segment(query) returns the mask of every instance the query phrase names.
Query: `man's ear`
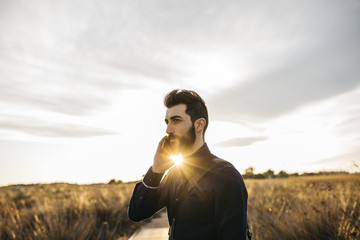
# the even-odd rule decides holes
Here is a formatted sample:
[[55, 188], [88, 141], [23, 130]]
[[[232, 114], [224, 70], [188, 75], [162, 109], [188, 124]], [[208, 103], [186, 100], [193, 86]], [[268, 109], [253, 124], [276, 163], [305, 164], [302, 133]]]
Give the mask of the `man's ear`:
[[194, 125], [196, 133], [197, 132], [202, 132], [204, 129], [206, 124], [206, 120], [204, 118], [200, 118], [196, 120]]

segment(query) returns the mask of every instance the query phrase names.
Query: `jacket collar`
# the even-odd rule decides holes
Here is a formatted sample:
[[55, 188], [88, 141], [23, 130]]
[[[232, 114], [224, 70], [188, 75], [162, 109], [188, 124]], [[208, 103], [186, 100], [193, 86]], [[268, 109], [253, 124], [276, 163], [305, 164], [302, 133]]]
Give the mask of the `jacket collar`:
[[214, 165], [214, 161], [213, 160], [215, 157], [210, 151], [206, 143], [204, 145], [191, 155], [184, 158], [182, 164], [176, 167], [176, 171], [178, 171], [188, 183], [187, 186], [189, 192], [193, 188], [198, 186], [198, 182], [207, 174]]
[[202, 147], [201, 147], [194, 153], [188, 156], [184, 157], [183, 162], [185, 165], [189, 165], [195, 167], [202, 167], [208, 163], [212, 157], [212, 155], [206, 143], [204, 143]]

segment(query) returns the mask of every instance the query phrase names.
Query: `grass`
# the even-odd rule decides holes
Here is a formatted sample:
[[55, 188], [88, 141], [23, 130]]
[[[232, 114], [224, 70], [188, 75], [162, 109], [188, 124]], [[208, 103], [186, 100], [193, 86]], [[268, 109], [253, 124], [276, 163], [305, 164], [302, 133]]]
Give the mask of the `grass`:
[[[133, 189], [135, 183], [80, 185], [59, 183], [51, 184], [0, 187], [0, 239], [35, 239], [39, 240], [86, 239], [115, 239], [120, 240], [127, 239], [141, 224], [132, 223], [127, 217], [127, 209]], [[320, 176], [294, 177], [281, 179], [245, 180], [249, 192], [248, 207], [248, 217], [254, 240], [270, 239], [360, 239], [360, 175], [333, 175], [331, 176]]]
[[281, 179], [255, 180], [246, 180], [249, 195], [248, 204], [248, 215], [250, 227], [253, 232], [253, 239], [305, 239], [309, 240], [314, 239], [360, 239], [360, 175], [333, 175], [330, 176], [296, 177]]
[[53, 184], [45, 185], [19, 186], [10, 186], [1, 188], [0, 193], [0, 239], [42, 239], [46, 240], [79, 239], [125, 239], [137, 229], [139, 224], [132, 223], [127, 217], [127, 211], [129, 200], [133, 190], [134, 184], [109, 184], [87, 185]]

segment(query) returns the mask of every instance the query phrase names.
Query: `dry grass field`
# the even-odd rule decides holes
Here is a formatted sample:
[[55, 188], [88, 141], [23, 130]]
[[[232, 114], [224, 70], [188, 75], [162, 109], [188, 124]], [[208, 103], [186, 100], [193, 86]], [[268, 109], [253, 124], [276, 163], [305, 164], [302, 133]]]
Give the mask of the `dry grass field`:
[[250, 227], [253, 233], [253, 240], [268, 239], [302, 239], [306, 240], [317, 239], [360, 239], [360, 175], [331, 175], [329, 176], [319, 176], [295, 177], [280, 179], [254, 180], [246, 180], [249, 195], [248, 204], [248, 214]]
[[0, 239], [33, 239], [46, 240], [115, 239], [128, 239], [128, 236], [134, 232], [138, 226], [127, 219], [127, 211], [129, 200], [131, 196], [134, 184], [105, 184], [83, 185], [59, 184], [32, 185], [26, 186], [10, 186], [0, 188]]
[[[141, 224], [135, 224], [128, 220], [126, 215], [129, 201], [134, 185], [133, 183], [120, 184], [75, 185], [58, 183], [54, 184], [0, 187], [0, 239], [37, 239], [41, 240], [84, 239], [127, 239]], [[269, 239], [360, 239], [360, 175], [293, 177], [280, 179], [246, 180], [249, 196], [249, 206], [248, 210], [249, 222], [253, 235], [253, 240]]]

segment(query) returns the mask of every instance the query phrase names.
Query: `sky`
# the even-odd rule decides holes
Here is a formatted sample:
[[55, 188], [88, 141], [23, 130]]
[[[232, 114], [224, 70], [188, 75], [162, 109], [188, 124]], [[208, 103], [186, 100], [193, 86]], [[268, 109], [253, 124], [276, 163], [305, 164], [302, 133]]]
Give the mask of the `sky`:
[[206, 135], [206, 142], [214, 154], [229, 161], [242, 173], [249, 167], [254, 167], [256, 172], [285, 170], [289, 172], [334, 171], [360, 172], [360, 0], [276, 0], [272, 1], [206, 0], [193, 1], [187, 0], [80, 0], [76, 1], [64, 0], [0, 0], [0, 185], [59, 182], [83, 183], [108, 182], [111, 178], [126, 181], [138, 180], [150, 168], [158, 142], [166, 134], [164, 98], [166, 93], [176, 88], [193, 89], [203, 97], [209, 110], [209, 125]]

